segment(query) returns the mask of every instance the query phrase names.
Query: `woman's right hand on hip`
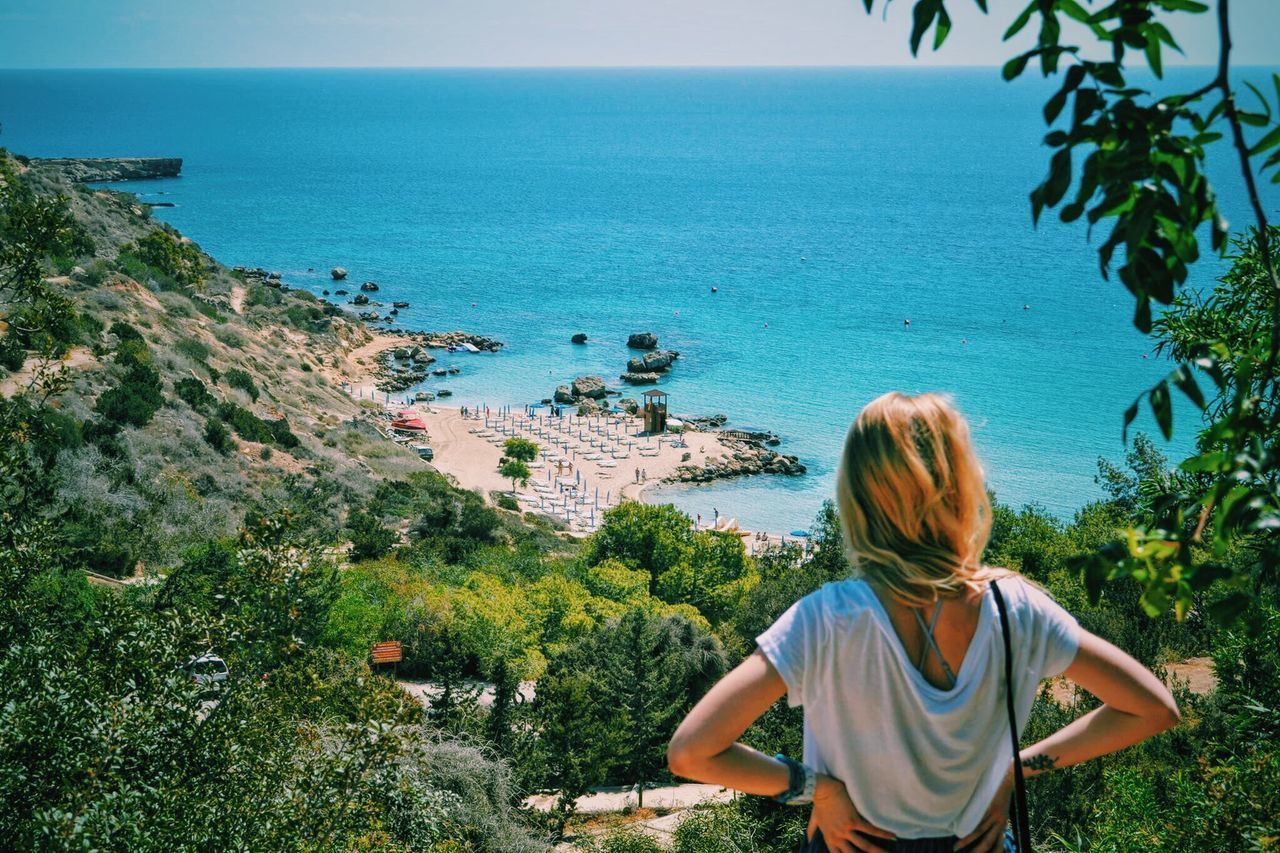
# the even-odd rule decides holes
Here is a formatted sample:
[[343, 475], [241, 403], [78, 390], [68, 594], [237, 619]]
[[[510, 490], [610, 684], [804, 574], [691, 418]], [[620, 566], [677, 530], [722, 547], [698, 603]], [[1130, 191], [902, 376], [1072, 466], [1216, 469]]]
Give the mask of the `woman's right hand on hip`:
[[825, 842], [831, 853], [851, 853], [855, 851], [868, 851], [874, 853], [882, 849], [863, 836], [873, 836], [892, 840], [894, 835], [870, 823], [861, 816], [850, 799], [845, 785], [842, 781], [824, 774], [819, 774], [814, 795], [811, 826], [821, 830]]

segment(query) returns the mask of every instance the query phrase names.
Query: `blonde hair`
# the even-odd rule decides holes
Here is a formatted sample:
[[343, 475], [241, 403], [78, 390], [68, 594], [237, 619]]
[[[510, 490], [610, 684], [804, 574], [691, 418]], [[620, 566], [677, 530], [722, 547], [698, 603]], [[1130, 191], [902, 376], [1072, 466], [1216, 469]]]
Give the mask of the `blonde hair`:
[[968, 424], [946, 395], [931, 393], [912, 397], [892, 391], [869, 403], [854, 421], [846, 438], [838, 474], [837, 503], [846, 546], [856, 572], [881, 584], [903, 603], [922, 607], [941, 597], [952, 597], [1006, 572], [984, 567], [981, 561], [991, 529], [991, 508], [980, 463], [971, 443]]

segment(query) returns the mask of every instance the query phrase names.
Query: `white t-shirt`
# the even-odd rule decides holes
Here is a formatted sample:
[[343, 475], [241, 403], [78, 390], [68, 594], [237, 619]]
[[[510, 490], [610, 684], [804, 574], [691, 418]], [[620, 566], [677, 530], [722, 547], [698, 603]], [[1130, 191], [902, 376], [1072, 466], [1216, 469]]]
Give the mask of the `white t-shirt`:
[[[977, 827], [1011, 761], [1011, 748], [1004, 692], [1004, 654], [998, 610], [989, 589], [984, 594], [977, 626], [952, 690], [932, 686], [908, 658], [884, 608], [866, 581], [852, 579], [828, 584], [797, 602], [757, 639], [758, 646], [787, 684], [789, 705], [804, 707], [804, 762], [810, 766], [844, 781], [853, 804], [864, 818], [901, 838], [966, 836]], [[1072, 663], [1078, 648], [1080, 629], [1075, 619], [1040, 589], [1016, 575], [998, 580], [1008, 610], [1013, 656], [1014, 704], [1020, 729], [1024, 726], [1042, 679], [1058, 675]]]

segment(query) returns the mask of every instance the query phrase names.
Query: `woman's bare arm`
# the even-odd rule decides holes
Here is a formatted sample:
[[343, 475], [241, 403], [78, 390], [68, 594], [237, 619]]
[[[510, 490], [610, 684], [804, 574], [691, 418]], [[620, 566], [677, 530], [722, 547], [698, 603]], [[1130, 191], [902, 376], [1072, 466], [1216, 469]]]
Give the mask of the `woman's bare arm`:
[[1079, 649], [1073, 663], [1066, 671], [1067, 677], [1102, 701], [1103, 705], [1069, 724], [1062, 729], [1021, 752], [1022, 763], [1028, 776], [1076, 764], [1124, 749], [1176, 725], [1180, 718], [1180, 713], [1168, 688], [1151, 672], [1114, 645], [1088, 632], [1082, 631]]
[[669, 768], [677, 775], [699, 781], [720, 784], [746, 793], [773, 796], [787, 790], [790, 773], [784, 763], [736, 742], [749, 726], [786, 692], [786, 684], [765, 657], [758, 652], [750, 656], [720, 681], [698, 702], [675, 732], [667, 752]]
[[[737, 741], [750, 725], [786, 692], [786, 685], [771, 663], [758, 650], [716, 684], [696, 705], [675, 732], [667, 752], [670, 770], [678, 776], [721, 785], [750, 794], [777, 796], [788, 789], [789, 772], [785, 764]], [[853, 805], [843, 782], [819, 773], [810, 828], [820, 828], [832, 853], [879, 850], [864, 835], [893, 838], [889, 833], [865, 821]]]
[[[1026, 776], [1079, 763], [1126, 748], [1176, 725], [1180, 715], [1170, 691], [1148, 670], [1116, 646], [1086, 631], [1082, 631], [1077, 657], [1065, 673], [1070, 679], [1105, 703], [1030, 747], [1019, 751]], [[1008, 810], [1013, 787], [1013, 769], [1011, 765], [996, 795], [979, 825], [972, 833], [956, 843], [955, 850], [999, 850], [1008, 817]]]

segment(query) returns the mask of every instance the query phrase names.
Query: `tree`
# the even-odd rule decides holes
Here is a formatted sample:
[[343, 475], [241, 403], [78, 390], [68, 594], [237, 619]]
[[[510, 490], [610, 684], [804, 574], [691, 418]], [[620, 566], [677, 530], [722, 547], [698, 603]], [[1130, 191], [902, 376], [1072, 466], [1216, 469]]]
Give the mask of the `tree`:
[[393, 531], [387, 528], [371, 513], [363, 511], [355, 511], [350, 516], [346, 525], [352, 541], [351, 558], [355, 562], [378, 558], [389, 552], [399, 542], [399, 536]]
[[[728, 668], [728, 658], [718, 639], [682, 616], [653, 616], [634, 606], [593, 632], [572, 642], [551, 657], [545, 676], [539, 680], [535, 708], [543, 743], [548, 750], [565, 751], [564, 755], [545, 755], [551, 772], [547, 781], [559, 787], [564, 808], [570, 808], [573, 799], [612, 776], [638, 785], [639, 803], [643, 805], [643, 787], [664, 772], [666, 745], [680, 719]], [[575, 740], [570, 733], [574, 730], [583, 733]]]
[[691, 519], [670, 505], [649, 505], [628, 501], [605, 512], [602, 525], [590, 539], [585, 555], [587, 564], [593, 566], [610, 559], [616, 559], [626, 565], [646, 572], [649, 576], [649, 593], [656, 595], [659, 576], [678, 565], [689, 551], [693, 533]]
[[530, 440], [518, 437], [513, 437], [506, 440], [504, 444], [504, 450], [506, 457], [526, 463], [534, 461], [538, 455], [539, 447], [536, 443]]
[[164, 229], [155, 229], [132, 244], [121, 248], [121, 253], [131, 253], [144, 263], [170, 277], [179, 284], [187, 287], [198, 288], [205, 280], [205, 265], [203, 256], [194, 244], [180, 239]]
[[517, 483], [526, 485], [531, 475], [531, 471], [525, 463], [517, 459], [510, 459], [502, 464], [499, 470], [502, 476], [511, 480], [513, 492], [517, 487]]
[[[1245, 82], [1257, 106], [1241, 107], [1231, 74], [1230, 0], [1217, 0], [1218, 62], [1212, 77], [1195, 90], [1157, 96], [1128, 80], [1131, 53], [1139, 52], [1154, 75], [1163, 76], [1163, 51], [1180, 49], [1165, 22], [1169, 17], [1202, 14], [1211, 8], [1199, 0], [1115, 0], [1092, 10], [1073, 0], [1031, 0], [1004, 33], [1009, 40], [1038, 19], [1037, 45], [1007, 61], [1002, 72], [1006, 81], [1020, 77], [1034, 59], [1045, 78], [1061, 78], [1061, 85], [1045, 104], [1046, 145], [1053, 150], [1047, 177], [1030, 194], [1033, 223], [1048, 209], [1057, 208], [1064, 223], [1086, 218], [1090, 228], [1109, 221], [1111, 229], [1098, 249], [1101, 274], [1109, 279], [1112, 269], [1135, 300], [1134, 324], [1142, 333], [1171, 328], [1158, 325], [1151, 304], [1172, 305], [1200, 251], [1199, 228], [1207, 226], [1213, 251], [1228, 249], [1228, 227], [1205, 173], [1206, 148], [1225, 138], [1230, 141], [1254, 221], [1237, 239], [1242, 255], [1237, 265], [1258, 280], [1248, 347], [1233, 350], [1214, 327], [1182, 327], [1190, 335], [1162, 350], [1179, 363], [1170, 374], [1140, 396], [1123, 414], [1126, 429], [1145, 398], [1165, 438], [1172, 436], [1175, 390], [1206, 414], [1201, 451], [1178, 466], [1186, 473], [1204, 475], [1190, 492], [1175, 484], [1154, 497], [1154, 516], [1129, 528], [1123, 538], [1075, 562], [1095, 600], [1106, 583], [1124, 578], [1140, 579], [1145, 607], [1154, 615], [1170, 608], [1180, 617], [1187, 613], [1197, 592], [1220, 583], [1233, 592], [1214, 611], [1221, 620], [1232, 621], [1251, 603], [1250, 581], [1280, 572], [1280, 495], [1280, 459], [1253, 439], [1273, 432], [1280, 420], [1280, 277], [1273, 247], [1278, 236], [1269, 224], [1258, 188], [1260, 175], [1280, 184], [1280, 133], [1267, 94]], [[936, 51], [952, 31], [945, 0], [915, 0], [910, 45], [914, 55], [931, 29]], [[1237, 541], [1252, 543], [1257, 554], [1256, 568], [1238, 572], [1222, 559]], [[1063, 17], [1082, 25], [1097, 45], [1064, 43]], [[1199, 388], [1204, 378], [1212, 382], [1214, 405]], [[1272, 75], [1276, 107], [1280, 110], [1280, 75]], [[1110, 55], [1094, 59], [1094, 46], [1105, 48]], [[862, 0], [869, 14], [877, 0]], [[975, 0], [985, 13], [987, 0]]]

